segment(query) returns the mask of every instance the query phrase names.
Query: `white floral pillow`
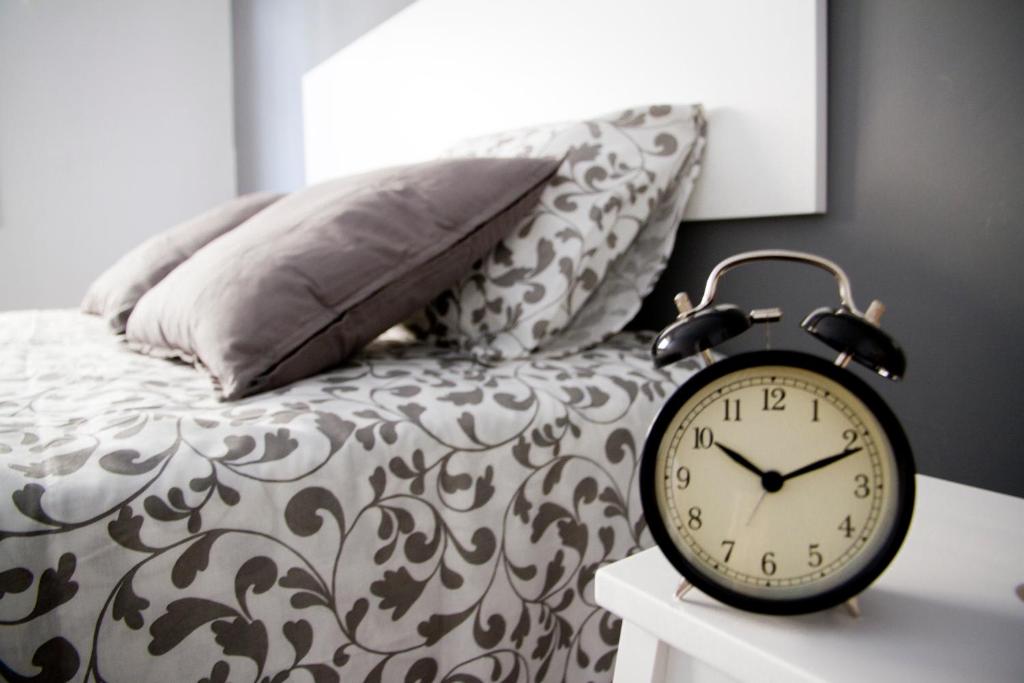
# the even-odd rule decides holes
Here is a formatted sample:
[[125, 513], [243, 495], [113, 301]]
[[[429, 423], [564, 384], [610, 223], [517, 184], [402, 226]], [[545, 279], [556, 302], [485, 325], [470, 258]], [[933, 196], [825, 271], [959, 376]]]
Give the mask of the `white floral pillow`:
[[706, 130], [702, 107], [661, 105], [623, 111], [583, 121], [540, 126], [468, 140], [449, 150], [449, 156], [526, 157], [563, 156], [562, 165], [542, 193], [537, 208], [457, 285], [438, 297], [408, 325], [420, 336], [465, 350], [485, 361], [519, 358], [536, 351], [571, 352], [592, 345], [621, 330], [634, 317], [663, 270], [674, 241], [675, 232], [700, 167]]

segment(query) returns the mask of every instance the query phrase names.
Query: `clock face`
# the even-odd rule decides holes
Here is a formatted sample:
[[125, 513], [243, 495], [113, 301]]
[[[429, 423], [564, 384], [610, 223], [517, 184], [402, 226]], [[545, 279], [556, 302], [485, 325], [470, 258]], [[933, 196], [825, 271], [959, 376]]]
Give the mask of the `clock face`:
[[641, 482], [645, 513], [656, 539], [674, 565], [696, 586], [724, 602], [755, 611], [789, 613], [811, 611], [833, 605], [861, 591], [889, 563], [906, 533], [913, 501], [913, 468], [906, 439], [891, 412], [872, 390], [853, 375], [818, 358], [794, 352], [760, 352], [728, 358], [705, 369], [680, 388], [655, 422], [646, 446]]

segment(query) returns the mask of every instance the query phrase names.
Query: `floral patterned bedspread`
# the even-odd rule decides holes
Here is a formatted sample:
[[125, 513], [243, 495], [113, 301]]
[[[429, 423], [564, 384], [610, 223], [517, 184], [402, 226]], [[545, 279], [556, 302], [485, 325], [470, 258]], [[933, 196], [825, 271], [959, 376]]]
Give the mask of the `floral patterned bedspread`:
[[588, 352], [560, 359], [542, 357], [487, 367], [450, 352], [412, 343], [377, 342], [350, 364], [282, 390], [233, 403], [218, 403], [205, 374], [186, 365], [135, 355], [104, 330], [100, 321], [69, 311], [0, 313], [0, 674], [12, 681], [407, 681], [610, 681], [620, 623], [592, 600], [595, 569], [650, 544], [634, 480], [645, 429], [666, 396], [693, 368], [653, 369], [648, 357], [649, 335], [625, 333]]

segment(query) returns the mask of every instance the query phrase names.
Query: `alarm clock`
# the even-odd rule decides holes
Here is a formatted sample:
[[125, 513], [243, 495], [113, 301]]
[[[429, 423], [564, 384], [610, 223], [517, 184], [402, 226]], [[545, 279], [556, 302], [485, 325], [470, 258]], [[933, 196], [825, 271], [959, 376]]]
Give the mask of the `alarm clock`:
[[[644, 515], [658, 548], [685, 579], [678, 596], [693, 585], [719, 601], [744, 610], [774, 614], [797, 614], [821, 610], [846, 602], [856, 614], [855, 598], [891, 563], [907, 532], [913, 510], [915, 469], [909, 442], [897, 418], [873, 388], [845, 368], [853, 360], [894, 381], [903, 376], [906, 362], [901, 348], [877, 324], [883, 308], [877, 300], [863, 313], [855, 305], [847, 275], [832, 261], [810, 254], [781, 250], [743, 252], [718, 264], [710, 274], [701, 303], [692, 308], [685, 294], [677, 295], [678, 319], [658, 334], [652, 350], [655, 365], [661, 367], [699, 353], [706, 365], [672, 393], [649, 429], [641, 460], [640, 489]], [[745, 264], [773, 259], [807, 264], [829, 271], [838, 283], [840, 306], [812, 311], [800, 326], [840, 353], [834, 362], [806, 353], [780, 350], [752, 351], [717, 360], [708, 350], [760, 323], [779, 321], [779, 309], [743, 310], [730, 304], [713, 304], [719, 281], [726, 272]]]

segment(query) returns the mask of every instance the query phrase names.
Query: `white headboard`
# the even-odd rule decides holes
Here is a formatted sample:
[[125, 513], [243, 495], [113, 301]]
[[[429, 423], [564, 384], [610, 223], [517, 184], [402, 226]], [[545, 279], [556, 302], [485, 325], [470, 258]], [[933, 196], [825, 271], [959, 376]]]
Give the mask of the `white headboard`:
[[306, 172], [308, 183], [372, 168], [427, 159], [461, 138], [533, 124], [579, 118], [643, 104], [703, 102], [708, 112], [709, 136], [705, 167], [686, 214], [689, 219], [727, 218], [824, 212], [826, 180], [826, 0], [419, 0], [307, 73], [303, 78]]

